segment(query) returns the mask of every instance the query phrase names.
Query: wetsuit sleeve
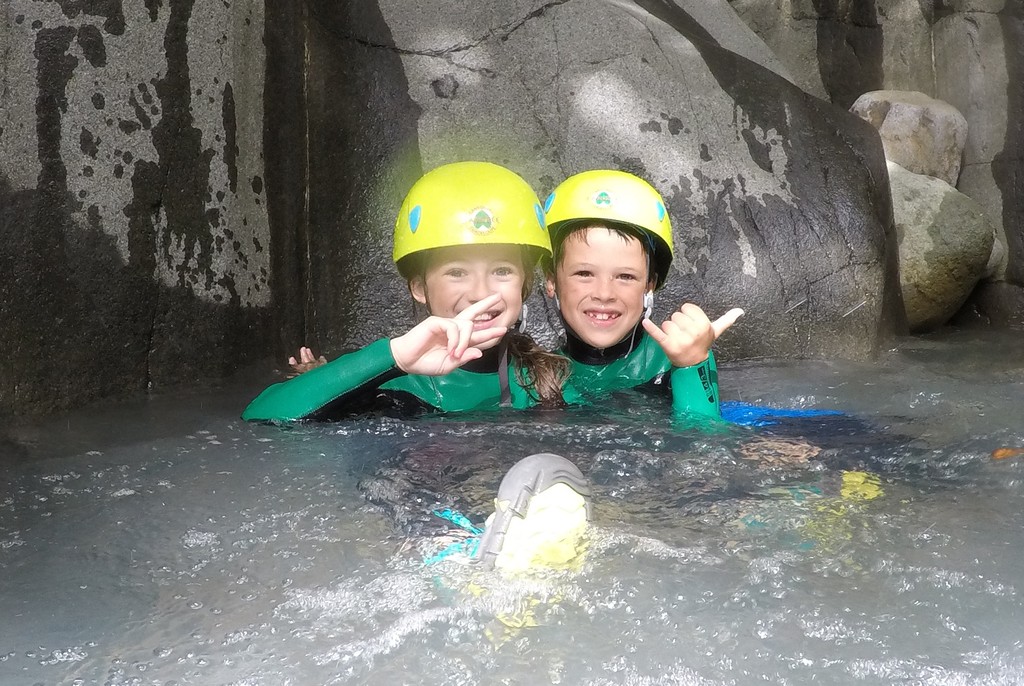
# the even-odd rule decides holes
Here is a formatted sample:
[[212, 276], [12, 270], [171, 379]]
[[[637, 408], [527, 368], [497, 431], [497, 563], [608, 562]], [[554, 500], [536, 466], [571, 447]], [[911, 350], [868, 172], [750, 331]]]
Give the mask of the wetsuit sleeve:
[[691, 415], [717, 417], [721, 417], [717, 368], [713, 352], [709, 351], [708, 359], [693, 366], [672, 368], [670, 379], [673, 401], [673, 410], [676, 415]]
[[355, 399], [377, 388], [383, 383], [406, 374], [397, 368], [388, 339], [381, 339], [359, 350], [342, 356], [322, 366], [313, 369], [287, 381], [270, 386], [251, 402], [241, 416], [245, 421], [292, 421], [311, 418], [328, 405], [334, 405], [348, 397]]

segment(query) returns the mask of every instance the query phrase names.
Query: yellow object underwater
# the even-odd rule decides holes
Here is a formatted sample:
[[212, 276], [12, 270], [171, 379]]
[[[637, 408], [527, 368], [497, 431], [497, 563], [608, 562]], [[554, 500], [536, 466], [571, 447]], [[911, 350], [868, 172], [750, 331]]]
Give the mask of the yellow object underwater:
[[[553, 568], [564, 567], [577, 560], [585, 550], [585, 534], [588, 524], [586, 499], [565, 483], [556, 483], [531, 498], [525, 517], [514, 517], [509, 524], [501, 550], [495, 559], [495, 567], [510, 573], [520, 573], [540, 567]], [[507, 501], [496, 501], [498, 511], [509, 508], [512, 504]]]
[[847, 471], [842, 474], [841, 498], [849, 500], [872, 500], [883, 495], [879, 476], [860, 471]]
[[515, 464], [502, 479], [495, 502], [495, 511], [488, 519], [478, 547], [477, 559], [488, 567], [495, 567], [512, 574], [546, 568], [563, 568], [579, 560], [586, 547], [585, 538], [589, 516], [589, 484], [577, 467], [564, 457], [548, 453], [541, 453], [526, 457]]

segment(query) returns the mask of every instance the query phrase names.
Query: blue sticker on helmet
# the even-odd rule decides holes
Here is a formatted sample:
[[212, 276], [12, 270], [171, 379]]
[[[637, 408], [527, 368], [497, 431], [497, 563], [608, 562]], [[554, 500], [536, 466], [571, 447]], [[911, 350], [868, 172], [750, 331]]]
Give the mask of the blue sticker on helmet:
[[545, 215], [540, 205], [535, 203], [534, 207], [536, 216], [538, 220], [540, 228], [545, 229]]
[[422, 209], [420, 205], [417, 205], [410, 211], [409, 216], [409, 222], [412, 234], [417, 231], [421, 216], [421, 211]]
[[657, 206], [657, 213], [659, 221], [663, 221], [665, 217], [666, 210], [662, 202], [660, 200], [656, 202]]
[[551, 192], [547, 197], [544, 203], [544, 209], [545, 213], [550, 211], [552, 205], [555, 197], [555, 192]]

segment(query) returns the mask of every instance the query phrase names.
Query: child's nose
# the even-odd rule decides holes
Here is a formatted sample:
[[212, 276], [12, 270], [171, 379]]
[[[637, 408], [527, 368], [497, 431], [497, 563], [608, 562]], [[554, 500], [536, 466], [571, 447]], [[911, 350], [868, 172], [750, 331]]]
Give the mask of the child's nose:
[[597, 299], [604, 301], [615, 299], [615, 292], [611, 280], [599, 279], [596, 281], [593, 296]]
[[471, 302], [474, 303], [479, 301], [489, 296], [492, 292], [485, 278], [476, 277], [472, 282], [469, 289], [468, 296]]

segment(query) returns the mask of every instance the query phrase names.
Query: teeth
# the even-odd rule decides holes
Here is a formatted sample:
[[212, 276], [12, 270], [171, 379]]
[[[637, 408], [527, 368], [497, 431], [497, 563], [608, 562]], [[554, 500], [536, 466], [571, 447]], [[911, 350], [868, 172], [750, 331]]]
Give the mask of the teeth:
[[587, 313], [590, 317], [599, 321], [607, 321], [615, 318], [619, 315], [613, 313], [595, 312]]

